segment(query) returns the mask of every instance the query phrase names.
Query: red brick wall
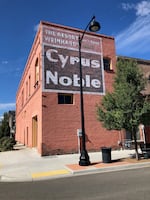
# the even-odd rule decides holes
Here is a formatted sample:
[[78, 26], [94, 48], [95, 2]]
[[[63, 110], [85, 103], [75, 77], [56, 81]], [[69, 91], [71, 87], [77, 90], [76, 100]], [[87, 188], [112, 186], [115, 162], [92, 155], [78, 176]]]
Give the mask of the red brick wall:
[[[57, 93], [44, 93], [43, 104], [43, 121], [42, 123], [43, 127], [42, 131], [43, 135], [43, 154], [56, 153], [78, 152], [78, 146], [77, 129], [81, 127], [80, 122], [80, 98], [79, 94], [74, 94], [74, 99], [75, 105], [69, 105], [57, 104]], [[99, 103], [101, 97], [99, 96], [84, 95], [85, 120], [85, 126], [87, 146], [88, 150], [99, 150], [103, 146], [113, 146], [113, 147], [117, 146], [117, 142], [119, 139], [119, 133], [115, 131], [108, 131], [102, 127], [101, 122], [97, 121], [96, 110], [96, 103]]]

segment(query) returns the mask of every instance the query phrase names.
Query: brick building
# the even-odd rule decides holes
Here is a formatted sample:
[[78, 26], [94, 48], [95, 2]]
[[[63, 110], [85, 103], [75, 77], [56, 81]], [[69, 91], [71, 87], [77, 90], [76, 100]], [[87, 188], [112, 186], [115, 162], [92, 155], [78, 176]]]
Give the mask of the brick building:
[[[46, 22], [41, 22], [33, 43], [18, 90], [16, 98], [16, 140], [24, 144], [29, 147], [35, 147], [41, 155], [68, 153], [78, 152], [79, 148], [79, 139], [77, 131], [81, 127], [80, 116], [79, 67], [78, 46], [78, 38], [81, 33], [82, 35], [82, 30], [77, 29], [54, 24]], [[116, 131], [107, 131], [97, 119], [96, 112], [96, 104], [100, 102], [106, 91], [112, 91], [112, 86], [116, 63], [115, 41], [113, 37], [87, 32], [84, 37], [82, 45], [82, 62], [84, 89], [84, 101], [85, 123], [87, 150], [98, 150], [103, 146], [110, 146], [116, 148], [120, 139], [120, 134]]]

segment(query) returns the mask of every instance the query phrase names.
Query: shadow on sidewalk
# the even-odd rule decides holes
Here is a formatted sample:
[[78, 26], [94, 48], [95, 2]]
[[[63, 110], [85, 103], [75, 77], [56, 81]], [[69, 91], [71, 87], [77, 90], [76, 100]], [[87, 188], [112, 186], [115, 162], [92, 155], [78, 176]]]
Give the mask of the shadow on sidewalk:
[[27, 148], [24, 144], [18, 143], [16, 143], [13, 148], [14, 151], [22, 150]]

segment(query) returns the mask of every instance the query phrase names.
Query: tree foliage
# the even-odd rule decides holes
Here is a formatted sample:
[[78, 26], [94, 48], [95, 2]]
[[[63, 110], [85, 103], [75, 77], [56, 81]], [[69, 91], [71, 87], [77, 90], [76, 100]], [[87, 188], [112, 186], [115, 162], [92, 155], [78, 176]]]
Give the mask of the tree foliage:
[[3, 151], [5, 151], [12, 150], [15, 143], [15, 138], [11, 137], [10, 136], [9, 118], [9, 113], [5, 112], [7, 113], [4, 113], [3, 119], [0, 126], [0, 152]]
[[13, 147], [16, 143], [14, 138], [11, 138], [7, 136], [3, 136], [5, 137], [0, 138], [0, 152], [6, 151], [13, 150]]
[[118, 61], [116, 74], [113, 87], [114, 87], [114, 89], [112, 93], [107, 93], [104, 97], [101, 104], [97, 106], [97, 112], [98, 118], [103, 124], [105, 128], [112, 130], [118, 130], [125, 129], [131, 133], [135, 143], [136, 157], [138, 157], [137, 145], [136, 138], [136, 132], [139, 124], [144, 122], [146, 118], [142, 116], [147, 116], [148, 113], [150, 113], [150, 104], [147, 100], [142, 94], [141, 91], [144, 90], [146, 82], [143, 76], [142, 72], [135, 61], [133, 60], [124, 60], [122, 59]]
[[3, 119], [0, 127], [0, 138], [6, 136], [8, 136], [9, 138], [10, 134], [9, 119], [8, 113], [4, 113]]

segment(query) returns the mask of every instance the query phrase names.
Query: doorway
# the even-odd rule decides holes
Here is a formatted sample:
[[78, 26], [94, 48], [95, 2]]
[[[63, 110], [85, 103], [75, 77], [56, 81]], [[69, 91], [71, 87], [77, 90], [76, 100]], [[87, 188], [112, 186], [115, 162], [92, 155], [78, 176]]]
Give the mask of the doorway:
[[34, 116], [32, 119], [32, 147], [37, 147], [38, 137], [38, 120], [37, 116]]

